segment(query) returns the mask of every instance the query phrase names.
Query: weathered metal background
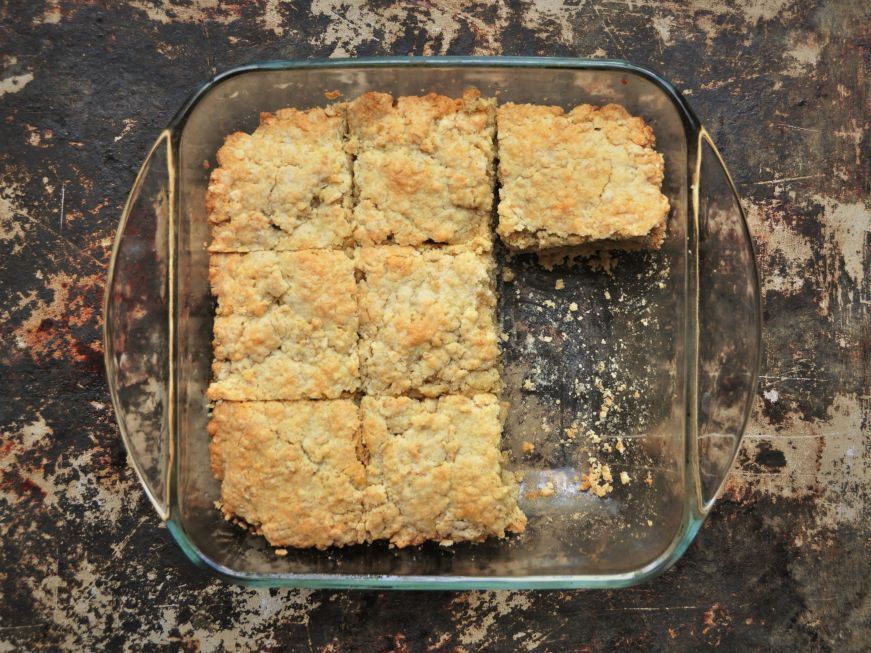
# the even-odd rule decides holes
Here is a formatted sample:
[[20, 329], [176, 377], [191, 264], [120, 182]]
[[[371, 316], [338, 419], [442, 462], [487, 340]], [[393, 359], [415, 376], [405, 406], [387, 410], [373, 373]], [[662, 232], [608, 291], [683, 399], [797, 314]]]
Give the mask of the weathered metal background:
[[[156, 648], [201, 649], [244, 648], [331, 651], [478, 651], [696, 650], [717, 644], [724, 650], [871, 650], [871, 446], [869, 357], [871, 353], [871, 161], [868, 131], [871, 118], [871, 6], [865, 1], [695, 0], [688, 2], [557, 0], [496, 3], [453, 0], [398, 2], [158, 0], [0, 0], [0, 461], [0, 650]], [[752, 221], [764, 283], [765, 365], [754, 420], [724, 497], [681, 563], [656, 581], [622, 592], [355, 593], [240, 589], [206, 578], [186, 561], [152, 511], [128, 466], [111, 411], [102, 369], [100, 300], [110, 245], [125, 196], [150, 143], [194, 85], [222, 69], [262, 59], [390, 54], [540, 54], [623, 58], [658, 69], [682, 87], [713, 133], [731, 168]]]

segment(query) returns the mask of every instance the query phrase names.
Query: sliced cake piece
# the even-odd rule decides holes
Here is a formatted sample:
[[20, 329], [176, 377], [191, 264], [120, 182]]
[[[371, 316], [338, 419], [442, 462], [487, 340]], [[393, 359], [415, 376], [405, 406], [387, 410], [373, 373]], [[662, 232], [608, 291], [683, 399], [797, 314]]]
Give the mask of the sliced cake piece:
[[664, 172], [663, 157], [656, 150], [653, 130], [641, 118], [632, 116], [621, 106], [612, 104], [602, 107], [581, 104], [566, 114], [561, 107], [509, 103], [499, 107], [497, 114], [500, 192], [498, 235], [509, 247], [520, 250], [539, 249], [589, 244], [603, 247], [659, 247], [664, 239], [669, 203], [661, 191]]
[[223, 402], [216, 405], [209, 426], [212, 473], [221, 481], [221, 508], [227, 518], [242, 520], [275, 546], [314, 547], [340, 546], [364, 542], [365, 538], [363, 514], [364, 467], [357, 455], [360, 437], [358, 408], [353, 402], [345, 400], [330, 401], [264, 402]]
[[481, 98], [477, 90], [468, 89], [460, 100], [431, 93], [421, 97], [394, 97], [385, 93], [367, 93], [349, 104], [348, 117], [351, 150], [356, 156], [354, 167], [355, 204], [354, 215], [356, 241], [361, 245], [445, 243], [456, 244], [476, 240], [490, 242], [489, 223], [493, 199], [494, 175], [494, 126], [495, 100]]
[[438, 399], [417, 400], [406, 397], [364, 397], [361, 406], [363, 442], [368, 454], [365, 519], [369, 540], [386, 539], [400, 548], [433, 540], [446, 544], [462, 541], [479, 541], [489, 537], [504, 537], [507, 531], [518, 533], [525, 529], [526, 518], [517, 505], [518, 488], [513, 474], [503, 468], [499, 445], [503, 418], [501, 405], [493, 394], [481, 394], [473, 397], [445, 396]]
[[312, 248], [339, 248], [350, 243], [352, 234], [351, 217], [351, 161], [345, 142], [345, 104], [307, 110], [283, 109], [273, 114], [261, 113], [260, 126], [251, 134], [240, 132], [229, 135], [217, 155], [218, 166], [212, 173], [206, 199], [212, 237], [209, 249], [214, 252], [238, 252], [262, 250], [296, 250]]
[[212, 254], [210, 262], [210, 277], [213, 293], [218, 299], [214, 328], [213, 381], [208, 390], [209, 400], [289, 400], [311, 398], [336, 398], [359, 389], [359, 368], [357, 346], [358, 319], [354, 263], [343, 251], [308, 250], [296, 252], [255, 252], [244, 254]]
[[377, 396], [408, 394], [431, 397], [447, 394], [472, 394], [498, 391], [500, 387], [498, 338], [495, 316], [496, 299], [493, 284], [493, 262], [491, 257], [456, 247], [422, 250], [397, 246], [361, 247], [357, 252], [357, 265], [362, 278], [359, 284], [360, 326], [360, 354], [364, 393]]

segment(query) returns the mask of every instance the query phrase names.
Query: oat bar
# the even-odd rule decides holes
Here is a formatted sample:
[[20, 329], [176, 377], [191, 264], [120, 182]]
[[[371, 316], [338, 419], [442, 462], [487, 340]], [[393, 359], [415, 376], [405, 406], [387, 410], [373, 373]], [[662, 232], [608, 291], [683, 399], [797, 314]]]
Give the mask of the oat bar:
[[365, 497], [365, 523], [369, 539], [386, 539], [399, 548], [433, 540], [446, 544], [462, 541], [479, 541], [491, 536], [503, 537], [507, 531], [523, 532], [527, 520], [517, 505], [517, 485], [513, 475], [502, 468], [502, 455], [499, 448], [502, 420], [502, 408], [494, 394], [481, 394], [473, 397], [455, 396], [418, 400], [406, 397], [363, 397], [361, 408], [363, 441], [368, 457]]
[[460, 248], [416, 250], [406, 246], [361, 247], [357, 253], [357, 262], [362, 278], [359, 285], [360, 319], [360, 353], [364, 392], [375, 396], [386, 395], [415, 394], [430, 397], [446, 394], [469, 394], [498, 391], [500, 387], [498, 342], [495, 317], [496, 298], [493, 286], [493, 263], [491, 257]]
[[606, 246], [659, 247], [663, 241], [669, 204], [661, 189], [664, 172], [663, 157], [656, 150], [653, 130], [641, 118], [631, 116], [622, 106], [611, 104], [602, 108], [581, 104], [566, 114], [560, 107], [506, 103], [497, 110], [500, 191], [498, 235], [509, 247], [520, 250], [539, 249], [588, 244]]
[[359, 369], [357, 347], [358, 320], [354, 264], [352, 259], [342, 251], [309, 250], [297, 252], [255, 252], [244, 254], [212, 254], [210, 262], [210, 281], [218, 302], [214, 324], [213, 381], [208, 390], [209, 400], [290, 400], [308, 398], [335, 398], [359, 388]]
[[490, 240], [489, 223], [493, 200], [494, 130], [495, 100], [480, 98], [478, 91], [470, 89], [458, 100], [432, 93], [422, 97], [400, 97], [396, 100], [387, 93], [367, 93], [349, 104], [348, 117], [351, 150], [357, 155], [354, 164], [355, 207], [354, 216], [356, 241], [361, 245], [445, 243], [457, 244], [475, 240]]
[[211, 465], [214, 476], [221, 481], [221, 508], [228, 519], [241, 519], [275, 546], [314, 547], [340, 546], [363, 542], [366, 538], [363, 514], [364, 467], [358, 457], [360, 431], [358, 408], [350, 400], [330, 401], [264, 402], [223, 402], [216, 405], [208, 428], [211, 436]]
[[212, 172], [207, 194], [207, 208], [212, 231], [211, 252], [235, 252], [265, 250], [281, 251], [314, 248], [338, 248], [350, 243], [352, 234], [351, 217], [351, 163], [345, 140], [345, 104], [309, 110], [283, 109], [273, 114], [261, 113], [260, 126], [251, 134], [240, 132], [229, 135], [217, 155], [218, 167]]

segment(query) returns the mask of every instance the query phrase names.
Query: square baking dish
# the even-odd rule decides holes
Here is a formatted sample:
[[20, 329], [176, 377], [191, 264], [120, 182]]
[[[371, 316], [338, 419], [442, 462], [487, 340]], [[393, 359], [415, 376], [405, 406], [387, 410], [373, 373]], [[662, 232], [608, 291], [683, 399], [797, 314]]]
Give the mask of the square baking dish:
[[[611, 588], [632, 585], [665, 570], [681, 556], [701, 526], [736, 455], [755, 391], [760, 353], [760, 298], [752, 244], [737, 194], [715, 146], [680, 93], [657, 74], [626, 62], [556, 58], [430, 57], [262, 63], [229, 71], [198, 88], [158, 138], [136, 179], [119, 226], [109, 270], [105, 307], [105, 361], [114, 407], [130, 460], [155, 508], [190, 560], [224, 578], [245, 585], [350, 588]], [[503, 333], [503, 399], [511, 403], [502, 441], [512, 468], [523, 473], [520, 502], [530, 521], [526, 533], [506, 540], [442, 547], [434, 544], [399, 550], [376, 544], [324, 551], [294, 550], [281, 557], [262, 539], [226, 522], [214, 505], [220, 490], [209, 469], [206, 390], [210, 377], [213, 304], [208, 282], [206, 189], [215, 154], [228, 133], [256, 128], [260, 112], [289, 106], [307, 108], [377, 90], [411, 96], [432, 91], [456, 97], [469, 85], [500, 101], [554, 104], [568, 109], [580, 103], [619, 103], [651, 124], [667, 167], [663, 190], [671, 204], [666, 241], [659, 251], [616, 252], [568, 263], [495, 250], [500, 269], [498, 316]], [[580, 474], [589, 471], [592, 459], [613, 469], [613, 492], [600, 497], [580, 489]]]

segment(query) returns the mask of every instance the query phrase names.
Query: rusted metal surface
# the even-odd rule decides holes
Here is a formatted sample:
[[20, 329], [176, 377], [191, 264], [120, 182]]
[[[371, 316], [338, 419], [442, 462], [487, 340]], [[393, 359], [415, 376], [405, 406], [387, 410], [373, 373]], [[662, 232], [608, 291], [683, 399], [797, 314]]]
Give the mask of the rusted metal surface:
[[[198, 649], [247, 648], [328, 651], [480, 651], [696, 650], [711, 645], [726, 650], [867, 651], [871, 646], [871, 436], [868, 360], [871, 355], [871, 157], [869, 153], [871, 9], [865, 1], [719, 0], [680, 2], [391, 2], [170, 0], [0, 2], [0, 433], [0, 650], [157, 648]], [[240, 589], [208, 578], [189, 564], [156, 518], [125, 459], [103, 377], [100, 304], [106, 263], [125, 195], [150, 144], [193, 86], [221, 69], [262, 59], [392, 54], [540, 54], [623, 58], [659, 69], [686, 91], [728, 160], [751, 218], [764, 284], [765, 350], [756, 411], [724, 497], [681, 563], [653, 582], [629, 590], [584, 592], [355, 593]]]

